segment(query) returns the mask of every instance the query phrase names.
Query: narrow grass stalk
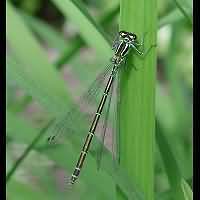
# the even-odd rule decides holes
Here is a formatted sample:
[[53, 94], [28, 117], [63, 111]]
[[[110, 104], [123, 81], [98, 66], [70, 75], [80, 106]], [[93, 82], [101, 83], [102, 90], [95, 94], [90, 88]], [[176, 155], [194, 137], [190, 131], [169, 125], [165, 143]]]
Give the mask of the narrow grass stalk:
[[[154, 172], [154, 156], [155, 118], [155, 89], [156, 59], [155, 48], [152, 48], [145, 58], [139, 58], [136, 53], [132, 53], [128, 60], [126, 68], [122, 71], [120, 83], [120, 101], [118, 106], [119, 112], [119, 160], [120, 164], [127, 172], [132, 180], [136, 180], [136, 184], [143, 193], [145, 200], [154, 200]], [[146, 32], [144, 43], [144, 52], [152, 45], [156, 43], [157, 13], [156, 4], [156, 0], [120, 0], [120, 30], [123, 30], [133, 32], [138, 36], [138, 40], [140, 41]], [[121, 191], [118, 190], [118, 199], [126, 199], [123, 195]]]
[[[55, 64], [58, 69], [62, 68], [65, 63], [69, 60], [77, 53], [80, 48], [87, 45], [83, 39], [82, 39], [80, 35], [77, 35], [74, 39], [70, 41], [70, 45], [61, 53], [60, 57], [56, 60]], [[115, 18], [119, 12], [119, 5], [115, 6], [110, 12], [106, 13], [102, 13], [104, 14], [98, 19], [98, 24], [100, 24], [105, 30], [109, 24]]]
[[41, 130], [38, 134], [33, 140], [30, 144], [25, 150], [22, 154], [17, 160], [13, 166], [7, 174], [6, 177], [6, 182], [7, 184], [17, 169], [21, 164], [26, 157], [27, 157], [30, 152], [34, 147], [37, 143], [38, 142], [39, 142], [41, 138], [46, 132], [46, 131], [52, 123], [53, 121], [54, 120], [50, 120], [45, 127], [41, 129]]

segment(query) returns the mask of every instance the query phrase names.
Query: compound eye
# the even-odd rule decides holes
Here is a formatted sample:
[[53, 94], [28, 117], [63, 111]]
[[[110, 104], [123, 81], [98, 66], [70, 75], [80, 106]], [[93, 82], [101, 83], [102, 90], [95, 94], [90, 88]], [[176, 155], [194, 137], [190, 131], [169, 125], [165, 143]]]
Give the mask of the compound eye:
[[125, 31], [120, 31], [119, 33], [121, 37], [125, 38], [127, 34]]
[[137, 38], [138, 37], [134, 34], [131, 34], [128, 36], [132, 39], [130, 40], [136, 40]]

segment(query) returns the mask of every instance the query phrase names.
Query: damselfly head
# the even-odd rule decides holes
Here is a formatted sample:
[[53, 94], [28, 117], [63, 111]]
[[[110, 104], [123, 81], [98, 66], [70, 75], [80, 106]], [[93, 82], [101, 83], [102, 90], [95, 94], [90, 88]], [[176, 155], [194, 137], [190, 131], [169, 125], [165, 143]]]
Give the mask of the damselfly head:
[[121, 38], [127, 42], [132, 42], [136, 40], [137, 38], [136, 34], [129, 32], [124, 31], [120, 31], [119, 34]]

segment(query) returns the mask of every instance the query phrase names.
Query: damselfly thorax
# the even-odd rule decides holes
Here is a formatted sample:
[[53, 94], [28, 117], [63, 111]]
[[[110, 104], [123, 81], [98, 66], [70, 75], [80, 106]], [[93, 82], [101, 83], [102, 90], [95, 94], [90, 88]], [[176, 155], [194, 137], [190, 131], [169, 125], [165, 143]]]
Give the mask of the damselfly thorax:
[[111, 60], [114, 65], [120, 65], [124, 60], [129, 52], [131, 48], [131, 45], [134, 45], [134, 41], [135, 42], [137, 37], [136, 36], [135, 34], [123, 31], [120, 31], [118, 37], [116, 41], [115, 40], [113, 45], [114, 55]]

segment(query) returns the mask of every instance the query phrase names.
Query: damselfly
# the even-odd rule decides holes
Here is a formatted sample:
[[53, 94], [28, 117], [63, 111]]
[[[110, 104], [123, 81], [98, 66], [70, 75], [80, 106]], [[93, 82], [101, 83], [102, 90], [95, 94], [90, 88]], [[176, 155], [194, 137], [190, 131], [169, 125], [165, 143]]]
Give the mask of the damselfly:
[[[110, 73], [106, 85], [99, 103], [95, 113], [93, 115], [93, 119], [92, 119], [90, 127], [88, 127], [88, 133], [84, 143], [74, 170], [71, 176], [70, 183], [73, 185], [79, 176], [84, 163], [91, 144], [93, 138], [96, 132], [97, 127], [104, 108], [107, 100], [110, 93], [112, 93], [113, 83], [117, 74], [119, 70], [126, 61], [128, 55], [131, 49], [135, 50], [139, 56], [144, 57], [154, 45], [151, 46], [146, 52], [140, 51], [138, 47], [143, 46], [144, 36], [142, 42], [138, 42], [136, 34], [129, 32], [124, 31], [120, 31], [117, 36], [113, 43], [112, 49], [114, 50], [114, 54], [112, 58], [111, 59], [111, 63], [102, 74], [101, 74], [97, 80], [101, 82], [109, 71]], [[58, 137], [60, 133], [55, 133], [50, 137], [47, 139], [51, 142], [52, 142]], [[69, 125], [70, 122], [65, 121], [65, 126]], [[75, 121], [73, 126], [77, 126], [76, 121]]]

